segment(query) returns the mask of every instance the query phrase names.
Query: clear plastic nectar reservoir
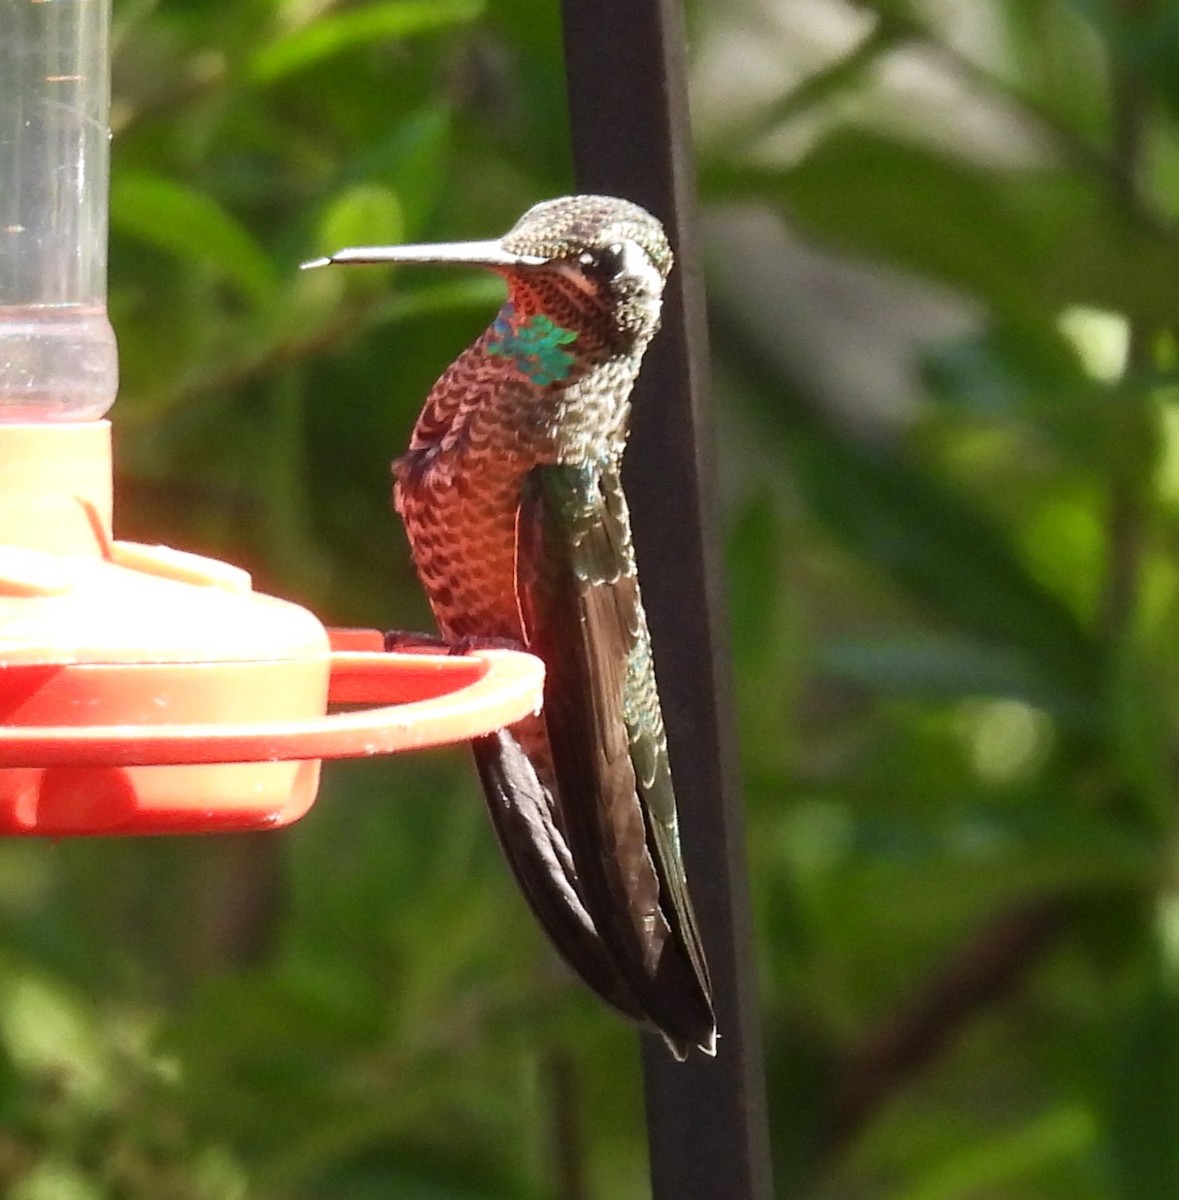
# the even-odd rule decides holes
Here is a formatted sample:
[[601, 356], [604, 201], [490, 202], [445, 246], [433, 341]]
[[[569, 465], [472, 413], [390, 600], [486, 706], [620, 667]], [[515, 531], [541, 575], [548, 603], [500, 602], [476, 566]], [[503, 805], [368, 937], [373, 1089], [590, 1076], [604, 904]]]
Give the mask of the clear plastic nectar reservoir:
[[106, 309], [106, 284], [109, 154], [109, 46], [110, 0], [0, 0], [0, 423], [98, 419], [108, 411], [117, 393], [117, 347]]

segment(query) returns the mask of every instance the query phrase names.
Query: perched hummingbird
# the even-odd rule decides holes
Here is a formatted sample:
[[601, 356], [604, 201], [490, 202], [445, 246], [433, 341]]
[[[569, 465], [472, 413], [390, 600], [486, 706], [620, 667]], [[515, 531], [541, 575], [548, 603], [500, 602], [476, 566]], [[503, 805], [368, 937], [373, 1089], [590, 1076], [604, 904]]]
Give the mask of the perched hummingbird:
[[538, 920], [567, 964], [604, 1000], [627, 1016], [658, 1029], [679, 1059], [695, 1047], [713, 1055], [716, 1037], [708, 972], [687, 888], [664, 729], [620, 472], [634, 383], [645, 349], [659, 327], [662, 291], [673, 260], [663, 228], [646, 210], [621, 199], [581, 194], [537, 204], [499, 240], [419, 246], [352, 248], [311, 263], [460, 263], [491, 269], [507, 283], [507, 299], [488, 329], [450, 365], [430, 392], [405, 455], [394, 464], [394, 502], [407, 530], [413, 558], [444, 639], [452, 644], [511, 643], [538, 655], [547, 666], [542, 713], [472, 743], [479, 775], [505, 856]]

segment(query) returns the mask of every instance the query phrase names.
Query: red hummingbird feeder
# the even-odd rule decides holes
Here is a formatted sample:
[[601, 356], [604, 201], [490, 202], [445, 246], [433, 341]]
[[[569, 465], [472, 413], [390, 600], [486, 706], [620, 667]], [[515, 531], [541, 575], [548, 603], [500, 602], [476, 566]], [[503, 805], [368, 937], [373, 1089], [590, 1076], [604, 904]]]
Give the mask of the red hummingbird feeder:
[[109, 102], [109, 0], [64, 0], [54, 5], [29, 5], [27, 18], [0, 49], [0, 835], [162, 834], [277, 828], [304, 815], [315, 799], [322, 759], [375, 755], [472, 739], [539, 709], [544, 667], [532, 656], [505, 650], [467, 655], [386, 653], [375, 630], [329, 630], [306, 608], [253, 591], [248, 573], [232, 565], [166, 547], [118, 541], [113, 536], [110, 424], [103, 418], [115, 399], [118, 363], [105, 300]]

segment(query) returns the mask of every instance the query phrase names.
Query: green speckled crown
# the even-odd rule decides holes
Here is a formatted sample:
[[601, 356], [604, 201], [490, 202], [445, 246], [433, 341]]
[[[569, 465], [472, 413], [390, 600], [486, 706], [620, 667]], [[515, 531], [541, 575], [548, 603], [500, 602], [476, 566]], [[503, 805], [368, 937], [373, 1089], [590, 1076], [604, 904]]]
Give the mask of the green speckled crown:
[[672, 268], [673, 256], [660, 222], [639, 205], [620, 198], [595, 195], [576, 195], [541, 202], [528, 210], [502, 240], [503, 249], [513, 253], [544, 258], [570, 258], [587, 249], [599, 249], [630, 239], [644, 249], [664, 279]]

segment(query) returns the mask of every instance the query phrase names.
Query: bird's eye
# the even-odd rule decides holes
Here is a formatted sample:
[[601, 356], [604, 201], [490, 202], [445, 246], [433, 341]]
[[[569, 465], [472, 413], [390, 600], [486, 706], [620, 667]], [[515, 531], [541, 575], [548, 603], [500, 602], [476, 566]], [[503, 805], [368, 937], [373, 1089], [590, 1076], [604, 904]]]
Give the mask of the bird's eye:
[[586, 251], [579, 255], [578, 263], [590, 273], [606, 278], [613, 278], [620, 274], [623, 266], [624, 250], [622, 244], [614, 244], [605, 248]]
[[614, 244], [599, 253], [599, 261], [601, 269], [613, 277], [621, 273], [624, 263], [624, 247], [620, 244]]

